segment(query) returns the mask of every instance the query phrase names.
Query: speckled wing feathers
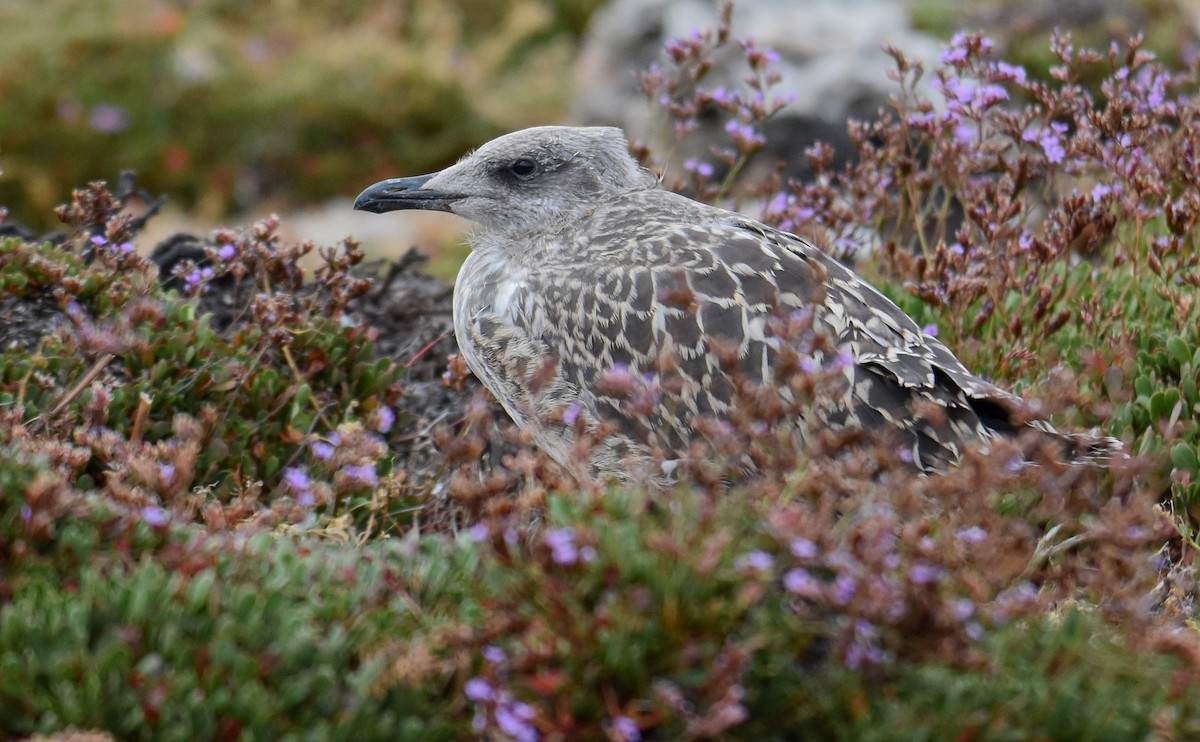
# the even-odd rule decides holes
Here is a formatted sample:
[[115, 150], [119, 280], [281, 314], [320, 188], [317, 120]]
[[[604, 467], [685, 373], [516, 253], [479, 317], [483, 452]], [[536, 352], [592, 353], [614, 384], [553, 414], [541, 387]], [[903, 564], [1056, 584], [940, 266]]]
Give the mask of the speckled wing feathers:
[[[715, 341], [738, 349], [739, 370], [753, 380], [772, 385], [774, 352], [766, 327], [771, 315], [811, 306], [818, 327], [853, 354], [844, 400], [808, 423], [838, 426], [892, 427], [923, 468], [939, 467], [958, 458], [964, 444], [994, 436], [978, 412], [995, 413], [1011, 396], [970, 374], [938, 340], [924, 334], [902, 311], [857, 276], [803, 240], [732, 213], [700, 204], [666, 191], [642, 189], [599, 204], [588, 220], [554, 239], [534, 238], [520, 257], [475, 251], [460, 275], [456, 296], [456, 328], [466, 361], [520, 424], [534, 430], [542, 446], [561, 461], [569, 458], [574, 434], [558, 423], [563, 409], [578, 402], [589, 420], [613, 422], [625, 444], [596, 464], [603, 469], [618, 470], [621, 458], [647, 446], [669, 452], [682, 450], [691, 438], [694, 418], [728, 413], [734, 389], [712, 346]], [[623, 401], [602, 393], [597, 380], [611, 368], [651, 375], [665, 355], [675, 358], [683, 384], [644, 416], [625, 415]], [[914, 411], [925, 402], [943, 413], [923, 416]]]

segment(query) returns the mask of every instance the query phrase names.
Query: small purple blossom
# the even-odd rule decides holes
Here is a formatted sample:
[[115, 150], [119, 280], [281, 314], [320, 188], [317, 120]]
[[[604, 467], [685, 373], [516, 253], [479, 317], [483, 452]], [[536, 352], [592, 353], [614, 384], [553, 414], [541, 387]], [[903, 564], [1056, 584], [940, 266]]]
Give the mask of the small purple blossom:
[[388, 433], [392, 428], [396, 421], [396, 413], [388, 406], [382, 406], [377, 410], [376, 417], [375, 428], [379, 433], [384, 434]]
[[495, 697], [495, 690], [487, 680], [477, 677], [473, 677], [466, 682], [464, 686], [464, 693], [469, 700], [479, 703], [491, 702]]
[[163, 484], [169, 487], [174, 483], [176, 473], [176, 469], [175, 465], [167, 463], [159, 466], [159, 474]]
[[967, 56], [967, 50], [963, 47], [950, 47], [943, 51], [939, 56], [939, 61], [943, 64], [948, 64], [965, 60]]
[[517, 703], [509, 705], [505, 704], [497, 705], [495, 712], [496, 724], [499, 730], [520, 742], [536, 742], [539, 738], [537, 730], [529, 723], [534, 715], [532, 707], [527, 704]]
[[100, 247], [105, 245], [109, 242], [106, 237], [99, 235], [95, 235], [90, 240], [94, 246]]
[[1104, 184], [1096, 184], [1092, 190], [1091, 197], [1093, 201], [1099, 201], [1113, 192], [1113, 190], [1111, 186]]
[[20, 507], [20, 514], [22, 521], [27, 523], [32, 520], [33, 515], [32, 510], [30, 506], [25, 504]]
[[577, 402], [573, 402], [563, 410], [561, 414], [561, 423], [566, 426], [574, 426], [578, 420], [582, 410], [581, 404]]
[[928, 324], [922, 328], [923, 333], [933, 337], [937, 337], [939, 332], [938, 328], [936, 324]]
[[743, 555], [736, 560], [739, 569], [750, 570], [758, 572], [767, 572], [774, 566], [774, 559], [772, 555], [762, 550], [756, 550]]
[[975, 603], [971, 600], [967, 598], [962, 598], [955, 601], [952, 606], [952, 612], [956, 619], [960, 621], [965, 621], [973, 616], [976, 610]]
[[699, 176], [705, 178], [711, 177], [714, 172], [713, 166], [707, 162], [690, 159], [684, 162], [684, 169]]
[[790, 542], [790, 550], [792, 555], [799, 559], [810, 559], [814, 558], [818, 555], [819, 551], [817, 544], [807, 538], [797, 537]]
[[483, 658], [488, 662], [495, 665], [503, 663], [507, 658], [505, 651], [500, 647], [493, 645], [488, 645], [483, 648], [482, 653]]
[[287, 467], [284, 471], [284, 480], [287, 486], [294, 492], [301, 492], [311, 488], [311, 478], [305, 469], [298, 467]]
[[149, 525], [155, 527], [164, 525], [169, 519], [169, 512], [162, 508], [157, 506], [147, 506], [142, 509], [141, 514], [142, 519]]
[[196, 268], [183, 276], [185, 284], [185, 288], [190, 291], [194, 289], [202, 283], [213, 276], [215, 271], [210, 267]]
[[468, 531], [470, 538], [477, 543], [486, 541], [490, 535], [490, 527], [485, 523], [481, 522], [472, 526]]
[[941, 570], [934, 566], [919, 562], [911, 567], [909, 571], [909, 578], [914, 584], [921, 585], [929, 584], [937, 580], [941, 574]]
[[1027, 81], [1027, 74], [1025, 68], [1020, 65], [1013, 65], [1003, 61], [998, 61], [995, 66], [996, 72], [1002, 76], [1007, 78], [1020, 85], [1024, 85]]
[[236, 248], [230, 244], [223, 244], [218, 250], [218, 256], [223, 260], [227, 261], [232, 259], [236, 254]]
[[977, 544], [985, 540], [988, 535], [987, 531], [983, 528], [979, 526], [973, 526], [956, 531], [955, 537], [962, 542], [970, 544]]
[[751, 125], [741, 123], [736, 119], [732, 119], [723, 127], [738, 147], [744, 151], [755, 150], [765, 142], [764, 136]]
[[368, 486], [374, 486], [378, 484], [378, 477], [374, 464], [363, 464], [361, 465], [348, 465], [342, 468], [342, 472], [348, 477], [361, 483]]
[[856, 579], [847, 575], [840, 575], [835, 579], [834, 586], [834, 601], [839, 605], [844, 605], [850, 602], [856, 593], [858, 588], [858, 583]]
[[571, 527], [548, 529], [544, 536], [544, 541], [551, 551], [551, 557], [556, 563], [566, 566], [575, 564], [579, 559], [579, 552], [575, 542], [575, 532]]
[[641, 731], [638, 725], [632, 718], [622, 715], [617, 715], [612, 720], [612, 727], [615, 732], [627, 742], [638, 742], [641, 738]]
[[312, 454], [319, 460], [326, 461], [330, 459], [334, 452], [334, 446], [325, 441], [318, 440], [311, 444]]
[[784, 588], [799, 596], [812, 599], [821, 596], [821, 584], [813, 578], [809, 572], [802, 568], [794, 568], [786, 573], [783, 579]]

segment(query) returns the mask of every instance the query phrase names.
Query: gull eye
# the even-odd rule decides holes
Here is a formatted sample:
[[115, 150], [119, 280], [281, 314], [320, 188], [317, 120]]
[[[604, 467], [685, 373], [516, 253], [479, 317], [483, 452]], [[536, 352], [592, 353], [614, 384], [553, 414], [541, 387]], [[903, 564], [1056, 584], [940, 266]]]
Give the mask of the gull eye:
[[508, 167], [508, 171], [513, 175], [519, 179], [526, 180], [534, 176], [538, 170], [537, 165], [532, 159], [522, 158], [511, 162]]

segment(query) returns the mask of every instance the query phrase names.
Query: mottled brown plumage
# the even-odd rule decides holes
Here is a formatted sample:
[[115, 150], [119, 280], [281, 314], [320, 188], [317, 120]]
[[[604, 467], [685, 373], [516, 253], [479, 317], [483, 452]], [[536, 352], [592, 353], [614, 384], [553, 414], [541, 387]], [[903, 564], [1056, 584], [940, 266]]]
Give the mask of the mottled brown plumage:
[[[455, 286], [454, 321], [459, 347], [470, 368], [548, 453], [568, 467], [581, 470], [571, 458], [576, 436], [571, 420], [578, 411], [590, 430], [604, 420], [619, 433], [594, 452], [591, 469], [616, 474], [645, 461], [648, 449], [679, 453], [693, 437], [697, 418], [727, 416], [735, 397], [729, 369], [717, 349], [736, 348], [736, 372], [758, 383], [787, 387], [774, 373], [779, 340], [768, 329], [771, 318], [811, 310], [813, 328], [827, 336], [848, 360], [838, 366], [845, 380], [839, 397], [800, 426], [889, 428], [918, 468], [935, 469], [958, 460], [964, 446], [1014, 432], [1008, 416], [1017, 398], [970, 373], [950, 351], [861, 278], [801, 238], [740, 215], [668, 192], [628, 154], [624, 134], [613, 128], [538, 127], [499, 137], [439, 174], [383, 181], [361, 193], [354, 207], [379, 212], [413, 207], [451, 211], [473, 223], [472, 253], [462, 267]], [[679, 375], [647, 413], [635, 415], [600, 380], [616, 376], [653, 374], [666, 357], [676, 360]], [[1111, 442], [1080, 437], [1075, 447], [1105, 449]], [[941, 411], [936, 416], [916, 413], [923, 403]], [[812, 350], [815, 362], [830, 362], [829, 353]], [[1037, 428], [1057, 436], [1045, 422]]]

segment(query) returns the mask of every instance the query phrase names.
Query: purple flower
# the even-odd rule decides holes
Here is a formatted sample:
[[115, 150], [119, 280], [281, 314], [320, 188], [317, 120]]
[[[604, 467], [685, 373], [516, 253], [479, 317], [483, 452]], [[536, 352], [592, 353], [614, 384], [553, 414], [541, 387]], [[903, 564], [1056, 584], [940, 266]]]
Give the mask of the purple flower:
[[95, 235], [90, 240], [95, 246], [99, 247], [107, 244], [108, 242], [107, 238], [100, 235]]
[[576, 563], [579, 558], [579, 553], [575, 543], [575, 534], [573, 528], [565, 527], [548, 529], [544, 536], [544, 541], [551, 551], [551, 557], [558, 564], [568, 566]]
[[141, 512], [141, 517], [148, 525], [156, 527], [164, 525], [169, 520], [169, 512], [162, 508], [157, 506], [145, 506]]
[[937, 337], [938, 333], [938, 327], [934, 324], [929, 324], [922, 328], [923, 333], [933, 337]]
[[727, 134], [729, 134], [737, 145], [744, 150], [757, 148], [763, 144], [765, 140], [759, 132], [752, 126], [748, 124], [743, 124], [735, 119], [730, 119], [724, 128]]
[[495, 690], [487, 680], [477, 677], [473, 677], [467, 681], [464, 687], [464, 694], [471, 700], [475, 702], [482, 703], [492, 701], [495, 697]]
[[297, 467], [287, 467], [284, 471], [284, 480], [287, 485], [292, 491], [297, 492], [308, 490], [311, 486], [311, 480], [309, 475], [305, 469]]
[[995, 71], [1002, 76], [1012, 80], [1017, 83], [1022, 85], [1026, 83], [1027, 79], [1027, 74], [1025, 68], [1020, 65], [1013, 65], [1003, 61], [998, 61], [995, 66]]
[[1091, 196], [1092, 200], [1097, 201], [1101, 200], [1113, 192], [1112, 187], [1104, 184], [1098, 184], [1092, 189]]
[[954, 137], [957, 142], [964, 144], [971, 144], [976, 141], [978, 134], [978, 128], [976, 124], [967, 121], [963, 121], [956, 124], [954, 128]]
[[537, 731], [528, 721], [532, 716], [532, 708], [525, 704], [515, 704], [511, 706], [501, 705], [496, 708], [495, 714], [496, 724], [500, 731], [515, 739], [519, 742], [536, 742], [539, 738]]
[[234, 246], [230, 244], [223, 244], [218, 251], [218, 256], [223, 260], [227, 261], [232, 259], [236, 254], [236, 250]]
[[31, 507], [27, 504], [23, 504], [20, 509], [21, 520], [27, 523], [31, 520], [33, 516]]
[[718, 87], [710, 92], [711, 99], [718, 104], [727, 106], [732, 105], [735, 101], [735, 97], [723, 87]]
[[573, 402], [562, 411], [561, 416], [561, 421], [563, 425], [570, 426], [574, 426], [578, 420], [582, 409], [581, 403]]
[[311, 447], [313, 454], [318, 460], [325, 461], [331, 458], [334, 452], [334, 446], [327, 442], [318, 440], [312, 443]]
[[1063, 161], [1066, 153], [1061, 136], [1061, 132], [1055, 122], [1051, 124], [1051, 128], [1044, 130], [1037, 138], [1038, 143], [1041, 147], [1047, 159], [1050, 163], [1057, 164]]
[[790, 548], [791, 553], [797, 558], [802, 559], [811, 559], [816, 557], [819, 552], [818, 546], [811, 540], [801, 537], [797, 537], [791, 541]]
[[579, 549], [579, 555], [581, 560], [586, 563], [591, 563], [597, 558], [598, 554], [595, 548], [590, 545], [585, 545]]
[[981, 542], [987, 538], [988, 534], [986, 530], [979, 526], [972, 526], [968, 528], [958, 530], [955, 534], [956, 538], [965, 543], [972, 544], [976, 544]]
[[956, 619], [960, 621], [964, 621], [971, 617], [975, 614], [975, 605], [973, 601], [967, 598], [962, 598], [954, 602], [952, 607], [952, 611]]
[[490, 537], [490, 527], [485, 523], [480, 522], [471, 527], [468, 532], [471, 539], [477, 543], [485, 541]]
[[969, 638], [975, 641], [980, 641], [983, 637], [985, 632], [981, 624], [976, 621], [972, 621], [966, 625], [966, 632]]
[[612, 728], [627, 742], [638, 742], [641, 738], [640, 728], [634, 720], [629, 717], [622, 715], [618, 715], [612, 719]]
[[762, 572], [768, 571], [773, 567], [774, 559], [771, 554], [760, 550], [754, 550], [738, 558], [737, 565], [739, 568]]
[[707, 178], [712, 176], [714, 172], [714, 168], [710, 163], [689, 159], [684, 164], [685, 170], [692, 172], [702, 177]]
[[857, 591], [858, 583], [854, 578], [846, 575], [839, 575], [836, 579], [834, 585], [834, 599], [837, 604], [842, 605], [849, 603]]
[[383, 406], [377, 409], [377, 416], [375, 428], [379, 433], [385, 434], [391, 430], [396, 420], [396, 416], [393, 410], [387, 406]]
[[116, 249], [123, 253], [128, 254], [134, 252], [134, 245], [130, 242], [124, 242], [120, 244], [115, 246], [115, 250]]
[[316, 501], [314, 493], [309, 490], [305, 490], [298, 495], [297, 500], [300, 504], [306, 507], [310, 507], [314, 505]]
[[374, 464], [364, 464], [360, 465], [348, 465], [342, 468], [342, 472], [348, 477], [368, 486], [373, 486], [378, 484], [378, 477]]
[[176, 471], [175, 465], [171, 464], [162, 464], [159, 469], [160, 478], [166, 486], [171, 486], [174, 482]]
[[921, 585], [925, 585], [933, 582], [939, 578], [941, 572], [939, 568], [923, 563], [916, 563], [909, 569], [909, 577], [914, 584]]
[[503, 649], [494, 645], [488, 645], [483, 648], [482, 655], [486, 661], [496, 665], [502, 663], [507, 659], [506, 654]]
[[783, 579], [785, 589], [802, 597], [815, 598], [821, 594], [821, 585], [811, 575], [808, 571], [802, 568], [794, 568], [786, 573]]
[[104, 133], [116, 133], [126, 130], [130, 124], [130, 117], [127, 111], [120, 106], [109, 104], [99, 104], [93, 107], [89, 115], [89, 122], [94, 130]]
[[939, 56], [939, 61], [943, 64], [948, 64], [965, 60], [967, 56], [967, 50], [962, 47], [951, 47], [943, 51]]

